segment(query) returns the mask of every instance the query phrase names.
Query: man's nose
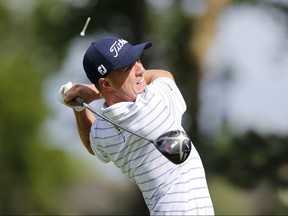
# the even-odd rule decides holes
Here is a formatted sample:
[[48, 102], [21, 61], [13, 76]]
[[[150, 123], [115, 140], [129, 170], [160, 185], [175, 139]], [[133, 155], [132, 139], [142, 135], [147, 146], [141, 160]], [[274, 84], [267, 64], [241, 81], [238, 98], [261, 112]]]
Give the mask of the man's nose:
[[136, 61], [136, 65], [135, 63], [136, 69], [136, 76], [142, 76], [144, 72], [145, 69], [144, 68], [141, 62], [140, 61]]

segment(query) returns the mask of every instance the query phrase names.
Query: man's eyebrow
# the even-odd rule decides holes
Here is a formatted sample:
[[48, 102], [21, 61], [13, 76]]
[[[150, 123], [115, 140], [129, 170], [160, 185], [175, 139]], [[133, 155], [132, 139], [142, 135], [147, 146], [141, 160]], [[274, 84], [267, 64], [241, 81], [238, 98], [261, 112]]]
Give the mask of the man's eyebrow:
[[122, 71], [126, 70], [128, 68], [133, 66], [136, 62], [136, 61], [132, 63], [123, 68], [119, 69]]
[[125, 71], [130, 65], [127, 66], [119, 69], [121, 71]]

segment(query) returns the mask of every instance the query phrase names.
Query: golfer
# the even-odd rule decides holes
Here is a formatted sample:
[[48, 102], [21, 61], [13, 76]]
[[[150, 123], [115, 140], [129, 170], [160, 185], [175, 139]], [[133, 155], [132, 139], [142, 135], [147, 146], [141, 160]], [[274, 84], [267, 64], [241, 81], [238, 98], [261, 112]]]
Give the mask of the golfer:
[[80, 138], [89, 152], [105, 163], [112, 162], [139, 187], [151, 215], [215, 215], [207, 184], [202, 161], [193, 145], [189, 156], [185, 162], [177, 165], [173, 163], [160, 153], [152, 143], [116, 127], [100, 117], [94, 115], [72, 100], [79, 95], [88, 103], [101, 98], [105, 101], [101, 109], [102, 114], [123, 126], [153, 141], [166, 132], [173, 130], [184, 130], [181, 123], [183, 114], [186, 110], [186, 104], [170, 72], [162, 70], [145, 70], [140, 60], [140, 56], [145, 49], [149, 48], [152, 44], [148, 42], [133, 46], [125, 40], [115, 37], [104, 37], [92, 43], [87, 50], [83, 59], [83, 66], [87, 76], [93, 85], [68, 83], [60, 87], [58, 96], [60, 101], [73, 108]]

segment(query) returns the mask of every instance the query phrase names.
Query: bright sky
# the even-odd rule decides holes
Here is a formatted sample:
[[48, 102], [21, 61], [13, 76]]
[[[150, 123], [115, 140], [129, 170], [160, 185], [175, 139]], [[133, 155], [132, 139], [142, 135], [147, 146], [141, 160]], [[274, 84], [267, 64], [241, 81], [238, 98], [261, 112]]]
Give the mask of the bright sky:
[[283, 135], [288, 134], [288, 57], [286, 23], [284, 17], [278, 11], [261, 7], [257, 7], [253, 8], [245, 6], [238, 6], [230, 9], [224, 13], [220, 20], [216, 35], [212, 44], [209, 56], [205, 65], [206, 69], [200, 92], [201, 102], [201, 112], [199, 118], [200, 125], [203, 132], [207, 134], [214, 134], [225, 120], [229, 127], [236, 133], [240, 133], [250, 129], [263, 134], [270, 134]]

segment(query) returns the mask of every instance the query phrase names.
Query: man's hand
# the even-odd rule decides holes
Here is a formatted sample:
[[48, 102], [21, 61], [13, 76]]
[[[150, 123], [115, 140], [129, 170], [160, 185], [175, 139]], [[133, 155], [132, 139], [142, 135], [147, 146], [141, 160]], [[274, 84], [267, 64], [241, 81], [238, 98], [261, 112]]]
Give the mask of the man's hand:
[[78, 96], [84, 99], [86, 103], [90, 103], [95, 100], [102, 98], [102, 94], [98, 91], [94, 85], [82, 84], [72, 84], [72, 82], [68, 82], [67, 84], [61, 86], [58, 92], [58, 96], [57, 97], [60, 102], [65, 105], [70, 107], [79, 112], [85, 109], [74, 101], [74, 98]]
[[66, 95], [69, 90], [71, 91], [72, 87], [72, 82], [68, 82], [67, 84], [61, 86], [58, 92], [58, 93], [57, 97], [59, 101], [63, 104], [72, 108], [76, 111], [79, 112], [83, 110], [85, 108], [81, 106], [75, 106], [69, 105], [69, 104], [64, 102]]

